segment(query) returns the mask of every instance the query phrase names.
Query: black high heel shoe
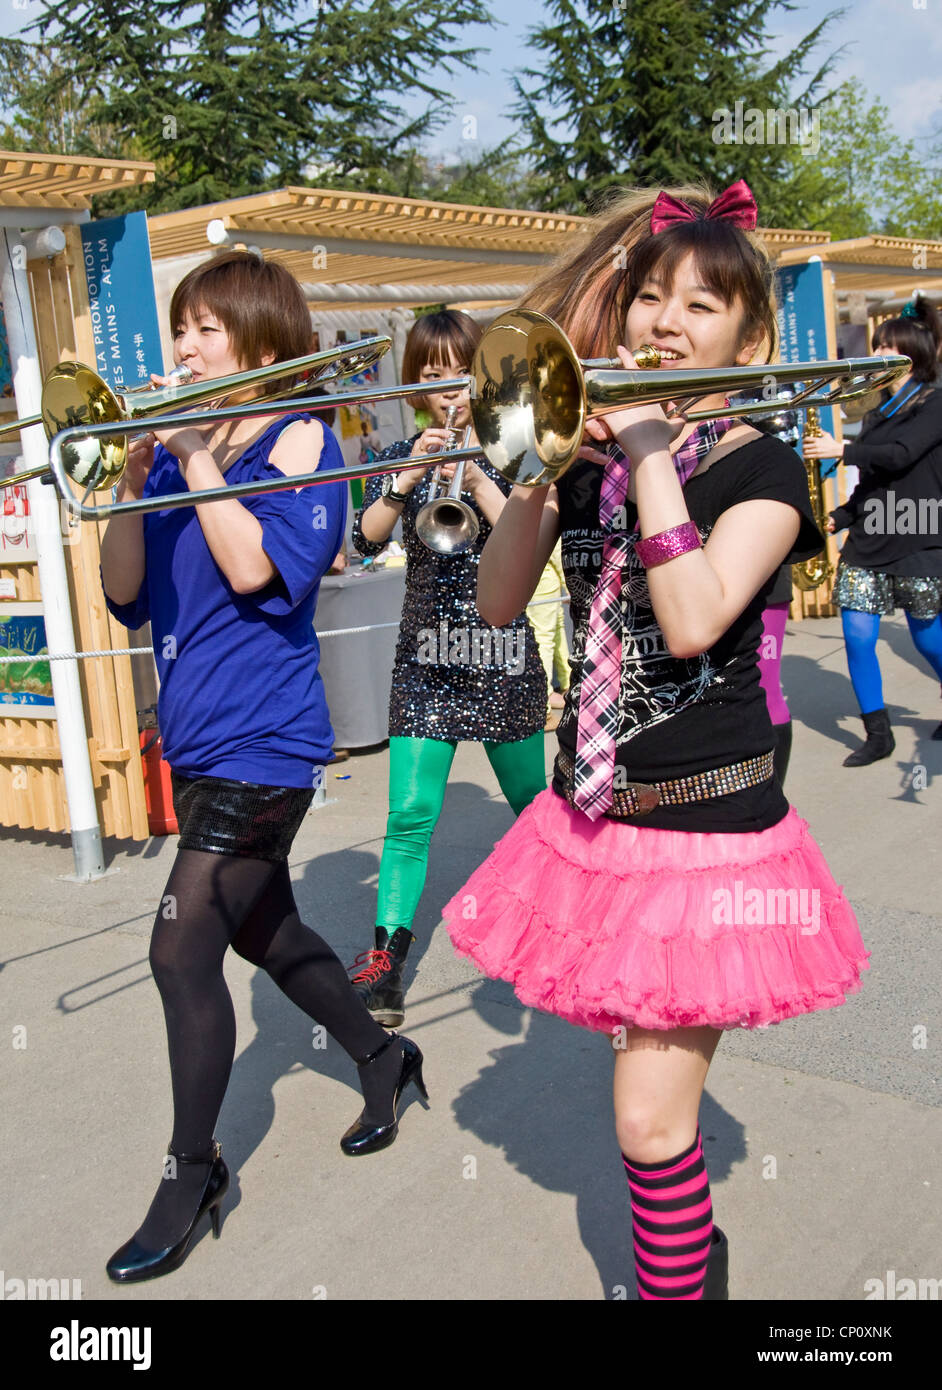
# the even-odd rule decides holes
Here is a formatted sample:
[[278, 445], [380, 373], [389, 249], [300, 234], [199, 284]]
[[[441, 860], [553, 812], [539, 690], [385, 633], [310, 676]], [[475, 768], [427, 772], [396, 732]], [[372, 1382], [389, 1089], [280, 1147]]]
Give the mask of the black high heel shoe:
[[393, 1144], [398, 1132], [397, 1106], [401, 1096], [407, 1085], [414, 1080], [422, 1096], [427, 1102], [428, 1096], [422, 1074], [423, 1055], [417, 1045], [409, 1039], [392, 1032], [384, 1044], [368, 1057], [356, 1060], [358, 1067], [366, 1066], [384, 1053], [394, 1041], [402, 1042], [402, 1064], [392, 1103], [393, 1121], [385, 1125], [376, 1125], [368, 1122], [365, 1109], [357, 1121], [349, 1128], [340, 1141], [341, 1150], [349, 1156], [354, 1156], [374, 1152]]
[[207, 1154], [188, 1155], [174, 1152], [171, 1147], [167, 1153], [178, 1162], [210, 1164], [210, 1170], [196, 1213], [181, 1239], [173, 1245], [157, 1251], [145, 1249], [135, 1235], [113, 1255], [106, 1266], [106, 1272], [113, 1281], [121, 1283], [140, 1281], [160, 1276], [177, 1268], [188, 1256], [200, 1218], [209, 1211], [214, 1238], [218, 1239], [220, 1230], [219, 1217], [220, 1204], [229, 1187], [229, 1171], [221, 1156], [221, 1145], [214, 1139], [211, 1150]]

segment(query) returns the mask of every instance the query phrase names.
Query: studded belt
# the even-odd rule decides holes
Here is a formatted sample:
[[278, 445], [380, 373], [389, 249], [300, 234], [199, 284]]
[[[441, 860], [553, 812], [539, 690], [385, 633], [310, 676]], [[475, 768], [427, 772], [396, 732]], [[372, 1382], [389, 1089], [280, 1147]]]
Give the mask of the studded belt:
[[[687, 776], [649, 784], [633, 782], [613, 787], [611, 808], [604, 815], [614, 819], [626, 819], [647, 814], [660, 804], [676, 805], [716, 798], [768, 781], [774, 773], [773, 752], [769, 752], [737, 763]], [[561, 749], [557, 756], [557, 766], [564, 782], [564, 796], [574, 806], [573, 790], [575, 765], [571, 757]]]

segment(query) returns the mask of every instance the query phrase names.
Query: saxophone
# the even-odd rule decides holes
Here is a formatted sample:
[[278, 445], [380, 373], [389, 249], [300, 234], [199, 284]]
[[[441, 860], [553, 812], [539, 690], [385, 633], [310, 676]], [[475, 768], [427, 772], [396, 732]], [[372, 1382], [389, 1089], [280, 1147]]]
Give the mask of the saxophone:
[[[792, 570], [793, 582], [798, 589], [806, 592], [813, 591], [832, 578], [835, 569], [828, 558], [826, 548], [812, 558], [793, 565]], [[825, 510], [820, 461], [803, 455], [806, 468], [809, 493], [814, 517], [820, 531], [826, 536], [827, 515]], [[808, 407], [802, 440], [819, 437], [823, 433], [816, 408]]]

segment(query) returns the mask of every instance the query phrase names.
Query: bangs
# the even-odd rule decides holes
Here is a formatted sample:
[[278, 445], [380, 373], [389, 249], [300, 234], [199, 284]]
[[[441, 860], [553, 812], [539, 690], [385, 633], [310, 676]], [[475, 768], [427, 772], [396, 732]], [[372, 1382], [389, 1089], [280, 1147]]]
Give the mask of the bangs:
[[[403, 357], [402, 368], [402, 380], [417, 382], [425, 365], [446, 369], [451, 361], [468, 368], [483, 332], [480, 325], [463, 311], [443, 310], [418, 318], [409, 333]], [[408, 400], [416, 408], [425, 408], [425, 396], [416, 395]]]
[[646, 281], [650, 280], [669, 291], [673, 285], [679, 265], [692, 252], [699, 282], [703, 287], [721, 299], [729, 309], [742, 294], [742, 287], [750, 272], [754, 273], [754, 260], [744, 254], [743, 238], [728, 222], [707, 219], [680, 224], [646, 240], [639, 248], [629, 272], [630, 294], [632, 301]]
[[195, 287], [191, 286], [187, 288], [181, 287], [181, 292], [173, 296], [171, 330], [173, 334], [184, 329], [187, 317], [197, 324], [204, 316], [213, 317], [226, 329], [227, 333], [231, 333], [231, 325], [223, 320], [219, 313], [210, 307], [205, 301], [197, 298]]
[[213, 316], [226, 330], [237, 358], [245, 370], [258, 366], [264, 354], [272, 353], [277, 362], [307, 355], [310, 351], [311, 335], [310, 316], [300, 285], [282, 265], [261, 260], [252, 253], [234, 251], [220, 254], [189, 272], [175, 289], [170, 306], [170, 327], [173, 334], [182, 328], [186, 318], [196, 321], [205, 313]]

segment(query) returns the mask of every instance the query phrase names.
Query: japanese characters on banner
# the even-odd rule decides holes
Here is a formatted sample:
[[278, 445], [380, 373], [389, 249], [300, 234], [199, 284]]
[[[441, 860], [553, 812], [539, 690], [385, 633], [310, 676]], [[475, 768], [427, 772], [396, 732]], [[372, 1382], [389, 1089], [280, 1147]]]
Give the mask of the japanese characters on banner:
[[149, 383], [151, 373], [162, 373], [163, 365], [146, 216], [142, 211], [123, 216], [86, 223], [81, 226], [83, 255], [96, 357], [95, 369], [117, 393]]
[[[822, 261], [817, 260], [802, 264], [782, 267], [775, 272], [780, 359], [784, 364], [828, 359], [827, 309], [823, 276], [824, 268]], [[835, 431], [834, 407], [820, 409], [819, 416], [823, 429], [833, 435]], [[837, 465], [832, 461], [822, 461], [822, 476], [828, 476]]]

